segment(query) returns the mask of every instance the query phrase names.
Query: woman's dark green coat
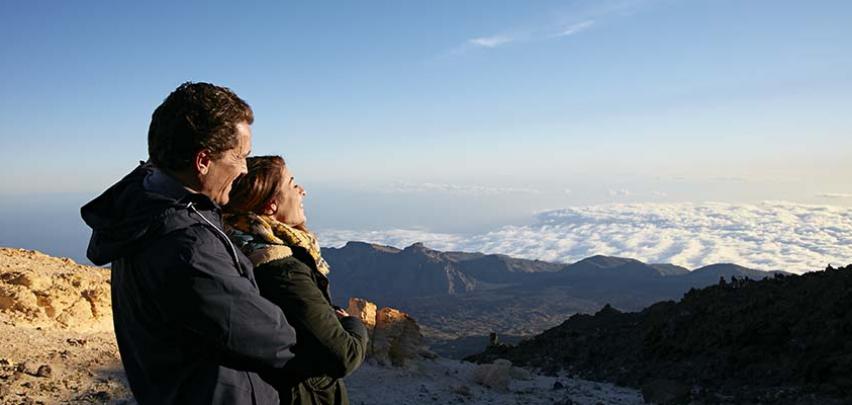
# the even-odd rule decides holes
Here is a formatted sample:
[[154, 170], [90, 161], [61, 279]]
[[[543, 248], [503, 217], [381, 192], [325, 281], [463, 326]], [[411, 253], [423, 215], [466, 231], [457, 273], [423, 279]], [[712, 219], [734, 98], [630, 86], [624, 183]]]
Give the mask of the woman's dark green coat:
[[292, 350], [296, 357], [287, 363], [284, 369], [269, 373], [265, 376], [278, 390], [282, 404], [327, 404], [344, 405], [349, 403], [345, 387], [342, 378], [353, 372], [363, 362], [366, 352], [368, 337], [367, 330], [359, 319], [352, 317], [338, 318], [332, 306], [328, 290], [328, 278], [317, 270], [314, 261], [306, 251], [298, 247], [292, 247], [293, 256], [275, 260], [255, 267], [255, 272], [261, 295], [281, 307], [288, 321], [296, 329], [297, 343]]

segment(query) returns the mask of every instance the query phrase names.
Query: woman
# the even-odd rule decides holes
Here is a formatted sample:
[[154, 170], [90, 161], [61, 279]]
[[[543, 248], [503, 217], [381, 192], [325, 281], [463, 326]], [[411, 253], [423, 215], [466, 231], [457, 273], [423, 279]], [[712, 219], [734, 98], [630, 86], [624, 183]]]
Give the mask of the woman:
[[328, 289], [329, 266], [322, 258], [316, 237], [306, 228], [306, 220], [302, 200], [306, 194], [280, 156], [251, 157], [247, 160], [248, 172], [234, 183], [228, 204], [225, 208], [225, 222], [230, 236], [255, 265], [255, 275], [262, 295], [280, 307], [297, 333], [297, 343], [293, 351], [295, 356], [284, 369], [264, 376], [278, 388], [281, 404], [349, 404], [342, 378], [355, 370], [364, 360], [367, 342], [367, 332], [361, 321], [332, 306]]

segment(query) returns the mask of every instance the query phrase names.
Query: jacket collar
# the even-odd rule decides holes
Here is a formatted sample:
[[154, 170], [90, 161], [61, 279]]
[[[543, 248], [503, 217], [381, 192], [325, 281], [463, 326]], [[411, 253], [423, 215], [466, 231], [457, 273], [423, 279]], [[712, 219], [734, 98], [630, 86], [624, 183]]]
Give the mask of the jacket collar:
[[219, 205], [207, 196], [189, 188], [184, 185], [179, 181], [164, 171], [151, 165], [149, 174], [143, 179], [143, 188], [147, 191], [159, 194], [173, 199], [179, 202], [194, 202], [206, 208], [220, 209]]

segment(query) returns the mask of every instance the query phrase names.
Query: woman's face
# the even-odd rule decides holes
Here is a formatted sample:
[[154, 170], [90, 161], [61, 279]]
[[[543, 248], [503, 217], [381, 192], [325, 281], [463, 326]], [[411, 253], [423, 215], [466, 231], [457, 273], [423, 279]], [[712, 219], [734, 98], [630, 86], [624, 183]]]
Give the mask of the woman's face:
[[283, 169], [282, 182], [280, 187], [272, 202], [275, 206], [273, 217], [280, 222], [292, 226], [304, 225], [306, 221], [302, 200], [306, 193], [304, 189], [297, 183], [291, 171], [285, 166]]

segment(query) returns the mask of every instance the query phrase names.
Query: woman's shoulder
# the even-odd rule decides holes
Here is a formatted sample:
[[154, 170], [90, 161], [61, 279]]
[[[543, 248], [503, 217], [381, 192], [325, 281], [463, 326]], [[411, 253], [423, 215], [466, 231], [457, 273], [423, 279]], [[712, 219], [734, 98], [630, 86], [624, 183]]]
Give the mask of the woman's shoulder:
[[247, 254], [252, 263], [257, 267], [279, 260], [293, 257], [294, 253], [291, 247], [284, 245], [265, 245], [261, 248], [258, 248]]
[[307, 264], [296, 255], [294, 255], [292, 250], [286, 246], [275, 246], [275, 248], [281, 248], [269, 252], [265, 252], [265, 260], [255, 261], [253, 256], [252, 260], [255, 264], [255, 272], [274, 272], [278, 273], [291, 272], [296, 272], [311, 275], [312, 271], [308, 264]]

